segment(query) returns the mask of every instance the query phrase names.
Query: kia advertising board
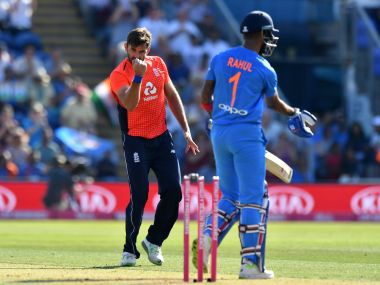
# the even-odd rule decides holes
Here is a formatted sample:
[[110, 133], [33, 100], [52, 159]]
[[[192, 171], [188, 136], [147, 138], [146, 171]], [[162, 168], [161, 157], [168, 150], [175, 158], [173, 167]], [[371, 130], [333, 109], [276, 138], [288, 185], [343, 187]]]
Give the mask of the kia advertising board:
[[[303, 184], [293, 184], [287, 185], [279, 184], [269, 186], [270, 200], [270, 219], [277, 220], [380, 220], [380, 185]], [[83, 190], [76, 197], [78, 207], [73, 211], [56, 212], [45, 209], [42, 201], [47, 187], [45, 183], [7, 182], [0, 182], [0, 218], [68, 218], [91, 219], [107, 218], [118, 219], [124, 218], [126, 205], [129, 200], [129, 185], [125, 183], [98, 183], [81, 185]], [[153, 217], [159, 198], [157, 184], [151, 184], [149, 196], [145, 209], [145, 215], [149, 218]], [[191, 194], [190, 212], [193, 218], [197, 215], [197, 189], [192, 187]], [[205, 201], [205, 212], [211, 212], [211, 184], [206, 184]], [[181, 202], [179, 216], [183, 216], [183, 203]]]

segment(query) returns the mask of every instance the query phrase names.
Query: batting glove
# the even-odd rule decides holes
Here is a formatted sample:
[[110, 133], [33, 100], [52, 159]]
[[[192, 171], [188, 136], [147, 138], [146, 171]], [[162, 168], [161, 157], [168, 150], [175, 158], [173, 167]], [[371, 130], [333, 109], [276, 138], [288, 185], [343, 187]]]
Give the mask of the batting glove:
[[300, 137], [307, 138], [311, 137], [314, 135], [310, 128], [309, 127], [314, 125], [317, 121], [317, 119], [314, 115], [309, 112], [305, 110], [300, 111], [297, 107], [294, 115], [289, 118], [288, 123], [288, 127], [291, 132], [296, 135]]

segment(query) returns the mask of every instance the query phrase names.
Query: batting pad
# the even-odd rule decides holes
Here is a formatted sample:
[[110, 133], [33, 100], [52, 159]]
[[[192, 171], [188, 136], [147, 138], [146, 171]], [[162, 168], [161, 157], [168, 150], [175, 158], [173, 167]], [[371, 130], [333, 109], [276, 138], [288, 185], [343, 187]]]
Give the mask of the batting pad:
[[264, 203], [264, 205], [248, 204], [244, 205], [240, 205], [241, 210], [241, 214], [239, 228], [239, 235], [241, 243], [242, 248], [241, 253], [241, 257], [250, 260], [259, 266], [259, 269], [262, 270], [265, 253], [266, 223], [267, 209], [268, 203]]
[[[239, 220], [240, 216], [240, 210], [237, 206], [237, 203], [233, 201], [228, 199], [222, 198], [218, 204], [218, 245], [219, 245], [232, 227], [235, 223], [235, 222]], [[211, 214], [207, 216], [205, 226], [204, 234], [211, 237], [212, 223], [212, 219]]]

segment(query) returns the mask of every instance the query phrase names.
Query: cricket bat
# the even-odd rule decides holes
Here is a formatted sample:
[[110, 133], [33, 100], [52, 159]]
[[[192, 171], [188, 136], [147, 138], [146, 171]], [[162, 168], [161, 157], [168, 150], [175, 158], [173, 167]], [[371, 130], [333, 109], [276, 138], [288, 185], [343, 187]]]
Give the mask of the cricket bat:
[[284, 182], [286, 183], [290, 183], [292, 178], [293, 170], [290, 166], [278, 157], [273, 154], [270, 152], [266, 151], [265, 153], [266, 163], [266, 170], [268, 171]]

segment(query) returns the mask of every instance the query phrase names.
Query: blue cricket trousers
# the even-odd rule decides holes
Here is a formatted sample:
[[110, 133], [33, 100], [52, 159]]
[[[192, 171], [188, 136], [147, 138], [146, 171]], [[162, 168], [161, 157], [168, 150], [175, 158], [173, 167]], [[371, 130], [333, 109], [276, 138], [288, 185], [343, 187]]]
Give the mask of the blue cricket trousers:
[[160, 200], [157, 206], [153, 224], [149, 227], [147, 240], [152, 243], [161, 246], [163, 242], [168, 236], [172, 228], [178, 217], [178, 212], [179, 204], [182, 198], [180, 172], [178, 160], [174, 150], [174, 146], [171, 135], [168, 131], [157, 137], [152, 139], [148, 139], [140, 137], [129, 136], [126, 132], [122, 131], [123, 146], [129, 179], [130, 187], [130, 200], [126, 210], [125, 226], [126, 228], [126, 239], [123, 251], [133, 253], [138, 259], [140, 254], [136, 247], [136, 240], [142, 221], [145, 205], [147, 201], [149, 189], [149, 183], [148, 176], [151, 168], [155, 174], [158, 182], [158, 192], [160, 196]]

